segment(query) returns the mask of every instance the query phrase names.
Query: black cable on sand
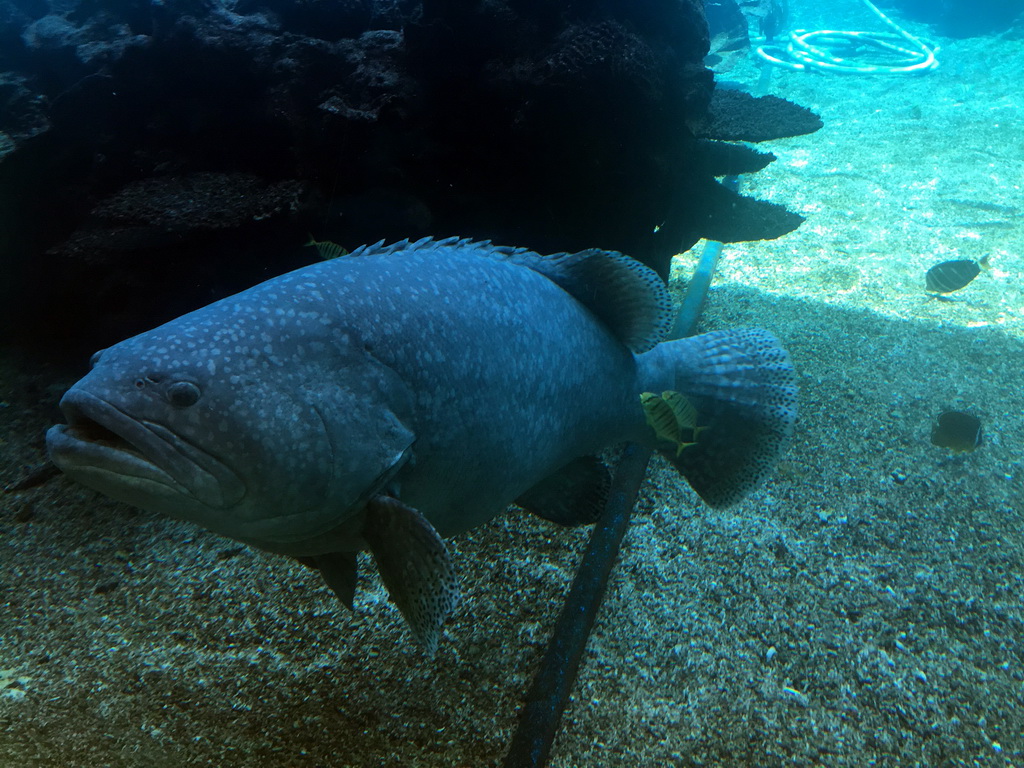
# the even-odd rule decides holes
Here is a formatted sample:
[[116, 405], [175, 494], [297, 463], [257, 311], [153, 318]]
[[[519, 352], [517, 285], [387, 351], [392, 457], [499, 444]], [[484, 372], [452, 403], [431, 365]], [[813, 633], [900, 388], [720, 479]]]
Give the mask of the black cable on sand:
[[[627, 445], [617, 464], [605, 509], [596, 525], [539, 669], [526, 696], [519, 724], [504, 762], [504, 768], [540, 768], [547, 764], [553, 742], [576, 677], [581, 658], [606, 589], [608, 577], [616, 561], [622, 540], [628, 528], [637, 495], [643, 482], [652, 452], [649, 448], [632, 443]], [[677, 338], [694, 334], [721, 249], [721, 243], [711, 243], [705, 249], [686, 294], [671, 336]]]
[[616, 560], [622, 539], [628, 527], [636, 496], [645, 476], [651, 449], [629, 443], [618, 462], [606, 506], [596, 525], [556, 626], [544, 658], [526, 698], [518, 729], [514, 735], [504, 763], [505, 768], [532, 768], [546, 765], [554, 738], [571, 691], [587, 640], [605, 591], [609, 574]]

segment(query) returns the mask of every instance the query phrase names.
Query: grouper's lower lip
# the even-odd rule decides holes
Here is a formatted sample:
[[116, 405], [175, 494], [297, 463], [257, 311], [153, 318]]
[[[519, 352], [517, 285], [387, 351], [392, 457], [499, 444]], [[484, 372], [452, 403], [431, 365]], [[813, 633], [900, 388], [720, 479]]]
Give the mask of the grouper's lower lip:
[[209, 507], [222, 508], [238, 501], [244, 494], [244, 485], [234, 472], [213, 457], [189, 444], [161, 425], [135, 419], [110, 403], [83, 390], [71, 388], [59, 404], [69, 423], [51, 428], [47, 434], [47, 448], [54, 463], [64, 472], [86, 484], [112, 496], [146, 507], [139, 499], [151, 495], [165, 499], [186, 497]]
[[176, 482], [172, 476], [147, 459], [127, 442], [120, 438], [112, 439], [106, 436], [96, 437], [94, 429], [68, 425], [57, 425], [48, 430], [46, 440], [50, 457], [61, 470], [71, 475], [88, 474], [95, 476], [106, 474], [112, 479], [131, 477], [138, 481], [145, 481], [166, 487], [173, 492], [187, 496], [191, 495], [187, 488]]

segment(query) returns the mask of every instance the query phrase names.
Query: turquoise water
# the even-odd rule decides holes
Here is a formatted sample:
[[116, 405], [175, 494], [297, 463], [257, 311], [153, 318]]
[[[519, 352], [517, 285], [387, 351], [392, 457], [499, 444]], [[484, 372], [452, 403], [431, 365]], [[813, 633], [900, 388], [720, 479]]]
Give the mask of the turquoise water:
[[[1019, 376], [1024, 354], [1023, 228], [1024, 31], [955, 37], [956, 19], [917, 19], [894, 5], [879, 6], [906, 31], [936, 46], [937, 69], [919, 74], [833, 74], [771, 67], [746, 50], [724, 62], [716, 76], [793, 101], [820, 114], [825, 126], [814, 134], [760, 143], [778, 159], [763, 171], [742, 177], [742, 193], [788, 206], [807, 220], [779, 240], [724, 244], [701, 329], [765, 326], [785, 342], [801, 375], [800, 424], [772, 479], [735, 508], [711, 511], [660, 458], [653, 463], [554, 746], [553, 766], [1010, 766], [1024, 762], [1024, 399]], [[513, 512], [450, 542], [464, 597], [432, 661], [419, 654], [367, 556], [353, 614], [309, 570], [185, 524], [120, 505], [61, 478], [0, 496], [0, 766], [499, 766], [588, 535]], [[0, 363], [0, 479], [9, 486], [45, 463], [41, 434], [61, 417], [55, 402], [83, 370], [87, 353], [45, 356], [19, 346], [16, 328]], [[789, 28], [890, 31], [860, 0], [792, 1]], [[948, 408], [972, 412], [983, 422], [984, 440], [975, 452], [955, 455], [930, 443], [931, 425]], [[987, 257], [992, 267], [945, 302], [924, 293], [924, 273], [937, 262]], [[291, 188], [261, 188], [260, 204], [238, 216], [286, 216]], [[672, 259], [671, 288], [681, 296], [701, 243]], [[418, 222], [419, 206], [375, 199], [373, 211]], [[109, 300], [107, 333], [135, 321]], [[193, 298], [206, 296], [210, 271], [195, 274]], [[175, 281], [173, 250], [154, 258]], [[116, 280], [130, 285], [132, 264], [117, 261]], [[53, 328], [50, 343], [57, 349], [74, 329]], [[296, 253], [309, 234], [295, 226]]]

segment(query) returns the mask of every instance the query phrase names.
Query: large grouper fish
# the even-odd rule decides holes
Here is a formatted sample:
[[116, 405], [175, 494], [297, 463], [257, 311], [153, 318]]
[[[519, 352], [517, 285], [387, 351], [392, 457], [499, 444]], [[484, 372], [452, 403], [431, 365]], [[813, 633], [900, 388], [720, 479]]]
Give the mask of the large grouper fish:
[[68, 422], [47, 432], [49, 457], [68, 476], [117, 500], [193, 523], [261, 549], [290, 556], [320, 571], [328, 585], [351, 608], [356, 585], [356, 554], [369, 549], [387, 589], [419, 642], [433, 652], [443, 623], [455, 606], [459, 589], [444, 539], [485, 523], [514, 504], [564, 525], [594, 521], [608, 486], [608, 472], [596, 454], [621, 441], [637, 441], [662, 450], [706, 502], [717, 506], [733, 502], [768, 473], [796, 418], [796, 374], [777, 340], [764, 330], [721, 331], [659, 344], [674, 320], [670, 295], [656, 272], [623, 254], [600, 250], [545, 256], [523, 249], [453, 238], [361, 247], [351, 254], [297, 269], [95, 353], [91, 371], [68, 390], [59, 404]]

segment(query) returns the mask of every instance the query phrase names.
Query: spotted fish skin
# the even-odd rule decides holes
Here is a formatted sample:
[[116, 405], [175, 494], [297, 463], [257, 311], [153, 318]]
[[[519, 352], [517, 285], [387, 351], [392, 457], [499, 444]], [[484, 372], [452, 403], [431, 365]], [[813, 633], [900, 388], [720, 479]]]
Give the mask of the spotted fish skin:
[[[673, 320], [667, 291], [653, 272], [621, 254], [598, 251], [542, 257], [528, 251], [451, 238], [370, 246], [278, 277], [110, 347], [94, 356], [93, 369], [67, 392], [60, 403], [69, 423], [51, 428], [46, 438], [52, 459], [67, 475], [118, 500], [202, 525], [210, 530], [320, 568], [333, 588], [350, 604], [354, 583], [354, 552], [368, 548], [398, 572], [441, 574], [427, 591], [419, 584], [402, 586], [400, 573], [384, 577], [424, 645], [436, 645], [437, 629], [455, 602], [436, 593], [453, 590], [442, 539], [487, 522], [519, 497], [579, 459], [625, 439], [657, 443], [640, 404], [641, 392], [682, 391], [708, 419], [697, 445], [674, 457], [679, 468], [713, 503], [730, 503], [766, 473], [795, 420], [796, 377], [785, 351], [764, 331], [723, 332], [657, 344]], [[417, 543], [408, 548], [416, 567], [402, 566], [403, 547], [389, 540], [411, 530]], [[734, 428], [745, 445], [729, 447]]]

